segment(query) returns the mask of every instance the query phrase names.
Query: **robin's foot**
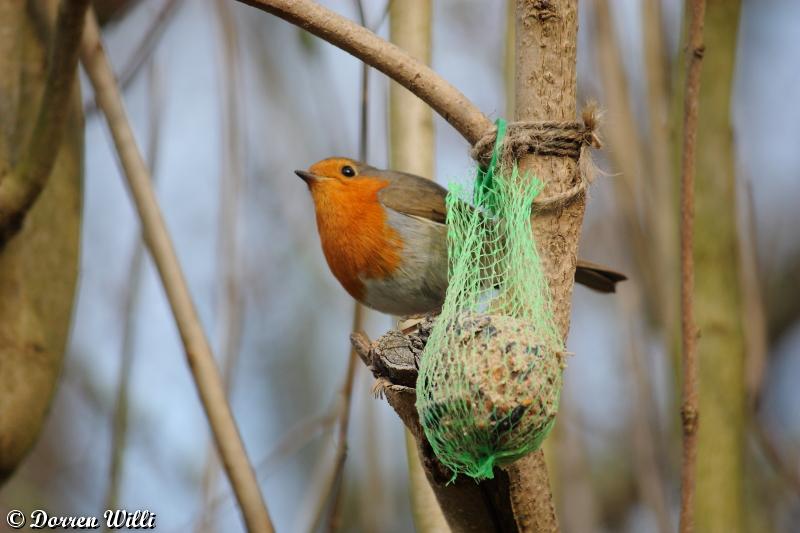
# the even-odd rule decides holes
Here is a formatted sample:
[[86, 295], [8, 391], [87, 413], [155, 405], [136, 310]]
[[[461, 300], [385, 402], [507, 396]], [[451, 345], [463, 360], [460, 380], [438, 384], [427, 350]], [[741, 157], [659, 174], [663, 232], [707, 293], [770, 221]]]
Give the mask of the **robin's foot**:
[[376, 399], [382, 399], [384, 396], [384, 390], [393, 384], [390, 381], [382, 377], [376, 378], [376, 380], [371, 389], [371, 392]]
[[405, 335], [416, 331], [418, 325], [424, 321], [429, 317], [437, 317], [441, 312], [441, 308], [433, 312], [422, 314], [411, 315], [401, 318], [398, 324], [398, 329]]

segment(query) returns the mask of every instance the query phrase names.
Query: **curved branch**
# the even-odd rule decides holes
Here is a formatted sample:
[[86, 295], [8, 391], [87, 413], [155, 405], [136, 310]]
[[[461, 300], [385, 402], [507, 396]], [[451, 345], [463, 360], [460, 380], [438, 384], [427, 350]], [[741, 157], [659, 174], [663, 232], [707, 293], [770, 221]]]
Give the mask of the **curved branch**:
[[470, 144], [474, 144], [492, 125], [491, 121], [468, 99], [457, 89], [430, 68], [395, 45], [386, 41], [367, 29], [310, 0], [237, 0], [253, 7], [272, 14], [300, 27], [349, 53], [395, 80], [428, 104], [460, 133]]
[[55, 36], [50, 46], [48, 68], [44, 91], [33, 131], [23, 157], [13, 171], [0, 182], [0, 247], [18, 232], [22, 225], [25, 215], [44, 189], [58, 153], [54, 148], [59, 145], [70, 107], [68, 102], [72, 94], [84, 16], [88, 7], [88, 0], [62, 1], [59, 8]]

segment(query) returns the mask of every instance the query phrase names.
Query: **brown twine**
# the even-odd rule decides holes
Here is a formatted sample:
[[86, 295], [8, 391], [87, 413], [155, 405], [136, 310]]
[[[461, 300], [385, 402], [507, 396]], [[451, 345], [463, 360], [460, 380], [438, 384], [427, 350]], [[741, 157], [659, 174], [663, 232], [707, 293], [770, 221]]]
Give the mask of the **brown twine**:
[[[578, 164], [577, 184], [565, 191], [543, 198], [537, 198], [534, 202], [534, 209], [541, 211], [563, 208], [584, 195], [596, 174], [589, 148], [601, 148], [601, 143], [596, 131], [598, 124], [597, 112], [595, 105], [589, 105], [583, 110], [582, 121], [566, 121], [514, 122], [508, 123], [501, 151], [500, 168], [509, 168], [523, 156], [532, 154], [543, 156], [566, 157], [574, 159]], [[471, 156], [481, 165], [489, 165], [496, 138], [497, 130], [495, 125], [480, 139], [476, 142], [471, 151]]]

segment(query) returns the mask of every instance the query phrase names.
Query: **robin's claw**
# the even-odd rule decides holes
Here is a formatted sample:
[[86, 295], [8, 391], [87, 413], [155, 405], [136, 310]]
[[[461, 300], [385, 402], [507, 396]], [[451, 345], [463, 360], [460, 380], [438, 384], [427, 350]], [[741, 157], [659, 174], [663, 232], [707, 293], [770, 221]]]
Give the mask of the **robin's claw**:
[[383, 399], [385, 389], [391, 386], [391, 382], [384, 378], [380, 377], [376, 379], [376, 380], [371, 389], [371, 392], [376, 399]]

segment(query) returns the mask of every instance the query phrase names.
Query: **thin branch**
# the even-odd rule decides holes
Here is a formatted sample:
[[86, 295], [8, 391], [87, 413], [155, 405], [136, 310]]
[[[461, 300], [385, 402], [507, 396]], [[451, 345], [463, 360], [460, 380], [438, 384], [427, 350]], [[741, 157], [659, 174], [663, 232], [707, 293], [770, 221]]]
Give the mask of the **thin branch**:
[[91, 12], [87, 19], [81, 50], [82, 63], [95, 91], [99, 105], [106, 118], [141, 221], [143, 234], [159, 273], [186, 351], [186, 356], [224, 466], [240, 505], [248, 531], [273, 532], [273, 527], [254, 472], [251, 466], [227, 400], [223, 384], [207, 339], [200, 322], [153, 190], [149, 172], [136, 144], [112, 70], [102, 44], [98, 24]]
[[755, 427], [755, 437], [760, 448], [763, 452], [767, 460], [777, 475], [800, 497], [800, 471], [797, 460], [793, 461], [786, 460], [783, 456], [778, 445], [775, 441], [773, 436], [757, 412], [754, 413], [752, 422]]
[[[349, 351], [347, 371], [343, 387], [344, 401], [340, 415], [337, 443], [337, 458], [335, 463], [334, 484], [331, 488], [331, 507], [328, 531], [334, 532], [340, 529], [342, 520], [343, 474], [346, 457], [348, 432], [354, 382], [358, 357], [352, 346]], [[368, 158], [369, 122], [369, 66], [361, 61], [359, 141], [358, 159], [365, 162]], [[354, 308], [351, 332], [360, 332], [363, 328], [364, 308], [357, 301]], [[359, 15], [359, 21], [362, 26], [366, 26], [364, 6], [361, 0], [356, 0], [355, 4]]]
[[[435, 136], [433, 114], [431, 108], [397, 83], [389, 83], [388, 130], [390, 168], [434, 179], [435, 173]], [[433, 32], [432, 14], [433, 8], [431, 0], [405, 0], [394, 3], [390, 8], [389, 39], [417, 59], [427, 64], [431, 63]], [[408, 477], [408, 487], [414, 528], [419, 533], [442, 533], [450, 530], [435, 494], [427, 478], [418, 448], [418, 442], [407, 428], [405, 437]], [[364, 489], [367, 493], [360, 501], [371, 510], [365, 521], [365, 529], [377, 530], [380, 518], [379, 510], [368, 504], [373, 499], [369, 494], [379, 488], [379, 480], [375, 480], [377, 469], [369, 468], [370, 475]]]
[[796, 465], [784, 458], [772, 434], [763, 419], [761, 399], [764, 385], [764, 376], [768, 359], [767, 321], [765, 312], [757, 258], [757, 232], [752, 180], [743, 187], [745, 200], [738, 226], [740, 249], [739, 257], [741, 290], [744, 304], [741, 309], [748, 315], [742, 317], [747, 348], [746, 369], [746, 388], [750, 413], [750, 423], [754, 428], [755, 440], [774, 472], [800, 497], [800, 472]]
[[[151, 24], [118, 77], [118, 85], [122, 91], [127, 89], [145, 64], [151, 59], [155, 50], [169, 23], [175, 15], [182, 0], [166, 0], [159, 11], [155, 16]], [[98, 105], [95, 99], [84, 103], [84, 111], [86, 115], [91, 115], [98, 111]]]
[[676, 189], [672, 180], [674, 163], [672, 156], [669, 121], [671, 98], [671, 80], [669, 75], [672, 71], [669, 53], [665, 50], [661, 0], [644, 0], [642, 12], [644, 68], [647, 85], [646, 95], [648, 124], [648, 141], [644, 147], [647, 152], [643, 181], [645, 216], [649, 222], [647, 230], [652, 238], [648, 246], [654, 259], [650, 261], [655, 277], [662, 281], [652, 286], [654, 305], [660, 314], [661, 326], [668, 338], [677, 338], [678, 295], [678, 268], [676, 252], [678, 245]]
[[[361, 61], [360, 97], [359, 101], [360, 105], [359, 137], [358, 156], [360, 161], [367, 161], [368, 157], [369, 123], [369, 66], [365, 63]], [[356, 0], [355, 2], [359, 15], [359, 21], [361, 25], [366, 27], [365, 13], [362, 0]], [[351, 349], [351, 354], [355, 355], [355, 351]]]
[[626, 352], [630, 364], [626, 365], [633, 388], [632, 417], [631, 428], [636, 480], [644, 502], [653, 512], [658, 529], [662, 533], [668, 533], [674, 531], [665, 488], [666, 483], [659, 468], [654, 414], [655, 413], [653, 385], [645, 367], [646, 363], [642, 358], [648, 355], [641, 333], [635, 326], [637, 317], [642, 317], [644, 305], [642, 293], [630, 287], [618, 295], [623, 318], [627, 326], [627, 335], [628, 339]]
[[461, 92], [423, 63], [415, 59], [398, 47], [386, 41], [367, 29], [309, 0], [237, 0], [272, 14], [300, 27], [342, 49], [390, 77], [411, 91], [428, 104], [457, 130], [470, 144], [474, 144], [492, 125], [490, 120], [471, 102]]
[[559, 429], [553, 437], [555, 467], [558, 477], [554, 487], [555, 496], [558, 503], [563, 531], [570, 532], [582, 532], [599, 531], [601, 525], [599, 502], [600, 494], [592, 487], [591, 460], [586, 440], [590, 433], [583, 430], [583, 418], [574, 394], [562, 394], [559, 404]]
[[[378, 31], [383, 24], [387, 18], [390, 12], [394, 0], [387, 0], [381, 15], [377, 21], [372, 26], [367, 26], [374, 34]], [[366, 26], [367, 25], [362, 22], [362, 25]]]
[[698, 332], [695, 321], [693, 302], [694, 280], [693, 238], [694, 232], [694, 200], [695, 158], [702, 58], [704, 54], [703, 33], [706, 0], [691, 0], [686, 4], [689, 11], [689, 29], [686, 54], [687, 60], [687, 72], [685, 90], [681, 171], [681, 316], [683, 381], [681, 410], [683, 437], [683, 452], [681, 474], [681, 498], [680, 533], [688, 533], [694, 531], [694, 505], [698, 420], [697, 346]]
[[53, 148], [59, 145], [70, 109], [69, 100], [72, 94], [78, 59], [78, 52], [85, 14], [89, 4], [88, 0], [63, 0], [59, 8], [55, 36], [51, 43], [45, 86], [36, 121], [28, 146], [18, 164], [0, 183], [0, 248], [20, 230], [25, 216], [44, 188], [53, 167], [58, 151]]
[[742, 322], [746, 346], [745, 373], [745, 386], [751, 411], [755, 413], [759, 407], [768, 355], [767, 321], [757, 254], [757, 233], [752, 180], [740, 189], [744, 192], [745, 203], [743, 207], [738, 225], [740, 286], [743, 300], [741, 322]]
[[[119, 491], [124, 469], [124, 457], [127, 444], [129, 405], [129, 388], [135, 351], [134, 346], [137, 312], [144, 264], [145, 250], [141, 234], [137, 234], [132, 252], [122, 319], [124, 324], [118, 385], [113, 414], [111, 446], [111, 457], [109, 473], [109, 485], [106, 496], [105, 509], [113, 509], [118, 507]], [[160, 127], [163, 108], [163, 93], [159, 84], [157, 70], [153, 68], [150, 72], [149, 106], [148, 167], [152, 169], [157, 167], [161, 129]], [[156, 174], [152, 176], [155, 183]]]
[[[225, 140], [224, 161], [219, 181], [219, 205], [218, 262], [223, 290], [219, 310], [219, 317], [221, 343], [222, 377], [226, 392], [230, 396], [233, 376], [238, 360], [241, 347], [243, 300], [239, 281], [238, 214], [243, 178], [240, 132], [239, 89], [241, 82], [237, 25], [231, 4], [225, 0], [215, 0], [215, 6], [223, 43], [219, 78], [224, 86], [224, 102], [222, 112], [223, 136]], [[213, 531], [213, 514], [208, 502], [217, 483], [219, 465], [213, 450], [209, 449], [206, 456], [202, 487], [202, 517], [196, 531]]]
[[[332, 467], [320, 485], [319, 497], [315, 506], [314, 519], [311, 523], [312, 530], [316, 531], [322, 521], [327, 504], [333, 496], [333, 503], [337, 505], [338, 491], [337, 487], [341, 482], [342, 473], [347, 454], [347, 436], [350, 418], [353, 387], [358, 358], [355, 350], [351, 349], [344, 381], [340, 393], [336, 450]], [[353, 317], [353, 330], [360, 328], [364, 307], [357, 303], [355, 309]], [[336, 516], [332, 516], [329, 525], [333, 524], [332, 519]], [[328, 530], [333, 530], [330, 526]]]
[[[638, 130], [627, 77], [624, 67], [621, 47], [614, 31], [611, 9], [609, 0], [595, 0], [594, 5], [595, 42], [594, 49], [603, 90], [604, 106], [608, 109], [609, 123], [613, 124], [606, 134], [609, 148], [607, 153], [621, 179], [609, 180], [614, 188], [614, 196], [619, 205], [625, 222], [626, 240], [630, 245], [639, 275], [645, 286], [648, 294], [659, 295], [662, 289], [650, 245], [651, 209], [640, 210], [636, 193], [643, 189], [642, 177], [646, 167], [643, 159], [642, 140]], [[662, 298], [655, 296], [651, 302], [660, 302]]]
[[[277, 444], [262, 458], [255, 463], [255, 469], [259, 480], [266, 480], [279, 467], [286, 464], [287, 460], [298, 453], [316, 438], [325, 436], [328, 432], [332, 431], [338, 420], [338, 405], [334, 404], [321, 414], [312, 415], [297, 422], [282, 434]], [[204, 504], [207, 506], [206, 514], [212, 516], [230, 501], [230, 494], [218, 494]], [[201, 528], [205, 517], [201, 516], [184, 524], [177, 531], [181, 532]]]

